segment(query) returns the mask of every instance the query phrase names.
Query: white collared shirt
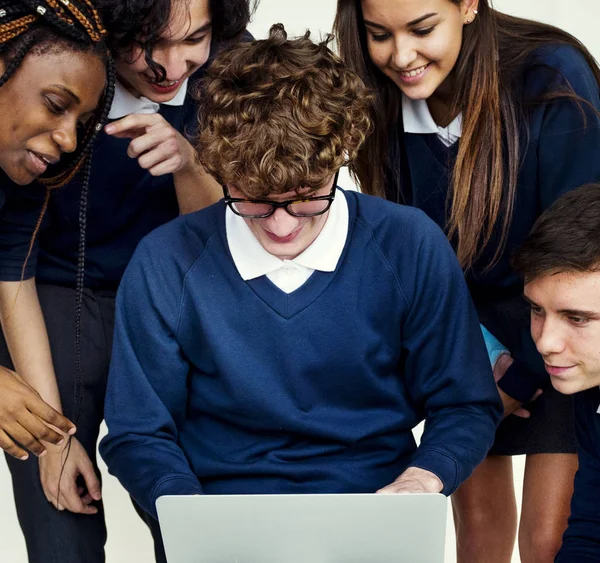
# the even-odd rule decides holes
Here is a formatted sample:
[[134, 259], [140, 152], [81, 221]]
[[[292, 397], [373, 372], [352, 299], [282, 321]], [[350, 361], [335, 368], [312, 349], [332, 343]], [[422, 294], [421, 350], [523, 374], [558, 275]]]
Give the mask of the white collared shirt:
[[402, 109], [404, 132], [418, 134], [436, 134], [440, 140], [446, 147], [450, 147], [460, 139], [462, 131], [462, 114], [460, 114], [446, 127], [441, 127], [436, 124], [429, 110], [426, 100], [414, 100], [404, 95], [402, 97]]
[[[112, 120], [116, 120], [131, 114], [152, 114], [158, 112], [161, 104], [152, 101], [144, 97], [136, 97], [130, 92], [118, 81], [116, 81], [113, 100], [108, 118]], [[187, 91], [188, 79], [186, 79], [173, 99], [163, 103], [164, 105], [175, 106], [183, 106]]]
[[286, 293], [291, 293], [304, 284], [315, 270], [333, 272], [336, 268], [342, 253], [348, 234], [349, 217], [348, 206], [344, 193], [338, 189], [322, 230], [312, 244], [293, 260], [282, 260], [266, 251], [256, 238], [243, 218], [235, 214], [227, 206], [226, 213], [226, 230], [227, 240], [234, 263], [243, 280], [247, 281], [264, 275], [280, 289]]

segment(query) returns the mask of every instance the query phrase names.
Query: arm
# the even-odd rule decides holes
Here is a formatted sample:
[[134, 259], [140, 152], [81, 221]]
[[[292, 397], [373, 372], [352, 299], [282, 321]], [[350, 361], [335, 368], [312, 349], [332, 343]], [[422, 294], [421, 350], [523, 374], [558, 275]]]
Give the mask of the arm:
[[[435, 474], [443, 486], [442, 493], [450, 495], [483, 459], [492, 444], [502, 410], [477, 317], [461, 271], [451, 247], [441, 231], [428, 221], [426, 232], [419, 246], [416, 265], [414, 252], [406, 252], [412, 260], [400, 265], [396, 271], [410, 271], [414, 281], [403, 284], [410, 311], [402, 327], [406, 357], [404, 365], [404, 379], [411, 401], [419, 406], [425, 417], [425, 428], [420, 445], [410, 463], [410, 473], [414, 478], [415, 468]], [[406, 475], [400, 478], [401, 484], [406, 480]]]
[[[24, 380], [57, 412], [63, 412], [52, 359], [48, 337], [34, 279], [31, 278], [22, 282], [0, 282], [0, 316], [7, 344], [16, 370], [22, 375]], [[100, 484], [88, 455], [76, 439], [72, 438], [68, 461], [64, 464], [64, 450], [68, 445], [60, 440], [51, 440], [57, 445], [48, 445], [39, 463], [41, 484], [48, 500], [61, 510], [66, 508], [72, 512], [87, 514], [95, 514], [98, 510], [89, 503], [101, 498]], [[77, 480], [80, 475], [84, 478], [88, 491], [84, 494], [78, 493]], [[75, 426], [62, 416], [66, 422], [72, 435], [75, 431]], [[59, 487], [60, 480], [60, 500], [58, 497]]]
[[51, 352], [42, 311], [38, 297], [34, 277], [22, 282], [0, 282], [0, 317], [6, 341], [15, 369], [30, 386], [34, 388], [47, 403], [59, 412], [63, 412], [52, 361]]
[[[28, 456], [22, 449], [16, 446], [10, 436], [37, 455], [44, 455], [47, 446], [39, 440], [52, 444], [58, 444], [64, 440], [64, 436], [56, 432], [50, 426], [69, 434], [75, 433], [75, 426], [60, 414], [60, 402], [50, 386], [43, 394], [49, 404], [43, 401], [36, 389], [36, 366], [50, 365], [50, 375], [54, 378], [49, 355], [45, 358], [44, 339], [47, 346], [47, 341], [33, 279], [21, 282], [21, 278], [31, 278], [34, 273], [37, 248], [34, 244], [30, 258], [26, 261], [34, 231], [44, 204], [44, 190], [37, 187], [22, 187], [12, 192], [3, 208], [0, 218], [0, 281], [0, 317], [8, 347], [13, 355], [13, 362], [17, 370], [22, 370], [24, 379], [4, 367], [0, 375], [0, 446], [12, 455], [24, 459]], [[40, 353], [33, 353], [22, 343], [22, 337], [30, 329], [29, 322], [34, 333], [39, 335], [42, 342]], [[33, 317], [29, 318], [27, 302], [33, 300]], [[21, 296], [17, 303], [17, 293]], [[20, 335], [15, 339], [15, 333]]]
[[206, 172], [204, 168], [197, 159], [195, 150], [187, 140], [183, 139], [186, 149], [190, 153], [186, 159], [187, 165], [174, 173], [174, 180], [177, 197], [181, 214], [184, 214], [196, 211], [213, 204], [223, 197], [223, 192], [222, 188], [212, 176]]
[[184, 420], [187, 401], [187, 378], [189, 367], [179, 347], [177, 339], [177, 326], [183, 279], [175, 270], [166, 271], [159, 262], [161, 253], [146, 240], [140, 244], [122, 280], [117, 298], [114, 344], [105, 405], [105, 417], [109, 432], [101, 443], [100, 450], [111, 473], [117, 477], [125, 488], [145, 510], [156, 518], [155, 504], [158, 497], [168, 494], [199, 494], [203, 490], [178, 443], [178, 425]]
[[[32, 255], [23, 268], [40, 213], [41, 205], [38, 196], [44, 192], [38, 188], [29, 192], [23, 189], [13, 195], [7, 204], [0, 221], [0, 279], [5, 281], [0, 282], [0, 319], [9, 351], [15, 368], [27, 383], [30, 391], [44, 407], [47, 414], [43, 420], [72, 434], [76, 431], [74, 425], [58, 413], [62, 412], [61, 403], [44, 319], [38, 297], [34, 277], [36, 248], [34, 244]], [[69, 457], [63, 469], [63, 454], [67, 444], [61, 435], [45, 437], [40, 434], [43, 429], [28, 417], [20, 416], [21, 425], [29, 424], [31, 434], [48, 441], [39, 451], [40, 459], [39, 463], [41, 484], [48, 500], [58, 508], [80, 513], [96, 513], [97, 509], [89, 505], [93, 499], [100, 499], [100, 486], [89, 457], [76, 439], [72, 437]], [[84, 477], [89, 494], [79, 494], [76, 482], [80, 474]], [[62, 497], [58, 499], [58, 480]], [[43, 415], [42, 407], [38, 405], [37, 410]], [[23, 445], [29, 444], [24, 438]], [[10, 434], [18, 440], [18, 435]], [[43, 403], [43, 398], [50, 406]]]
[[108, 125], [104, 128], [108, 134], [121, 138], [131, 138], [127, 154], [132, 158], [137, 158], [140, 166], [155, 176], [172, 173], [181, 214], [199, 210], [216, 202], [222, 197], [222, 188], [204, 169], [202, 165], [197, 161], [195, 151], [189, 141], [174, 128], [159, 114], [133, 114]]
[[[514, 362], [507, 348], [488, 330], [480, 324], [487, 351], [494, 373], [494, 378], [496, 382], [501, 379]], [[527, 409], [521, 408], [522, 402], [511, 397], [500, 388], [498, 388], [499, 394], [504, 406], [504, 416], [514, 414], [523, 418], [530, 418], [530, 413]], [[543, 391], [539, 388], [533, 398], [537, 398]]]

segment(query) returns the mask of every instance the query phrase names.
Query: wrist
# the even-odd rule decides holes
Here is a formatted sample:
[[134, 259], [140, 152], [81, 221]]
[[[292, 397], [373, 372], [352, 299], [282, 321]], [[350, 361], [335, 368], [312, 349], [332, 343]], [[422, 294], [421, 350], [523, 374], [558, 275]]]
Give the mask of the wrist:
[[406, 469], [402, 475], [402, 477], [418, 480], [421, 484], [427, 493], [441, 493], [443, 489], [443, 483], [439, 477], [431, 471], [418, 467], [411, 466]]
[[181, 151], [182, 163], [180, 167], [174, 174], [182, 175], [186, 175], [194, 173], [199, 165], [196, 159], [196, 154], [194, 149], [190, 143], [183, 137], [181, 139], [182, 147]]

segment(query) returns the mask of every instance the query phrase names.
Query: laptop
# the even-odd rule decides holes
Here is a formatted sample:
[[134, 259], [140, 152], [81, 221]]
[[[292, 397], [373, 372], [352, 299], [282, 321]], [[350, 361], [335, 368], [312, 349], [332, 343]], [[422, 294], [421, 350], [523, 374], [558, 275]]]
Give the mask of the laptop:
[[447, 498], [439, 494], [383, 495], [369, 494], [273, 495], [224, 495], [162, 496], [157, 501], [157, 510], [168, 563], [443, 563], [444, 557], [447, 508]]

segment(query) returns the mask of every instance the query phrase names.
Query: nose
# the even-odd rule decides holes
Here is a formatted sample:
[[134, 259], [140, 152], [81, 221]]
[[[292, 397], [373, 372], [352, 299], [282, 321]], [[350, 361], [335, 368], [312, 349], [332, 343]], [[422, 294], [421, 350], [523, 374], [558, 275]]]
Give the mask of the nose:
[[187, 73], [189, 67], [189, 63], [186, 56], [185, 46], [176, 44], [164, 48], [155, 50], [152, 58], [166, 70], [166, 80], [175, 80], [179, 79]]
[[399, 70], [404, 70], [410, 67], [417, 57], [417, 52], [411, 40], [405, 37], [395, 39], [394, 48], [391, 57], [391, 61], [394, 67]]
[[561, 328], [559, 322], [547, 317], [541, 318], [532, 317], [531, 324], [531, 329], [532, 337], [540, 354], [545, 357], [558, 354], [564, 351], [565, 343]]
[[293, 216], [288, 213], [282, 208], [277, 208], [271, 216], [265, 219], [266, 223], [264, 223], [265, 228], [278, 237], [284, 237], [296, 231], [300, 225], [301, 219]]
[[77, 147], [77, 122], [74, 120], [63, 121], [60, 127], [56, 128], [52, 133], [52, 139], [59, 147], [62, 153], [72, 153]]

